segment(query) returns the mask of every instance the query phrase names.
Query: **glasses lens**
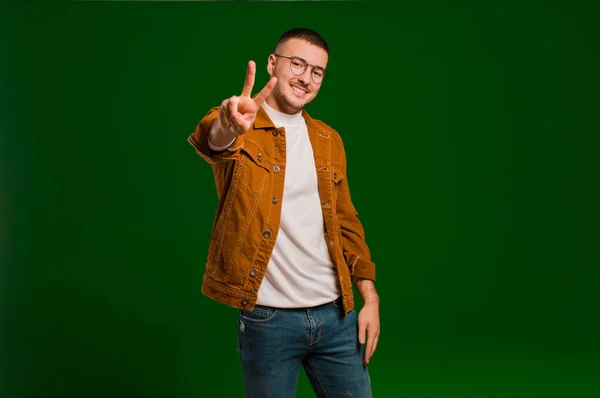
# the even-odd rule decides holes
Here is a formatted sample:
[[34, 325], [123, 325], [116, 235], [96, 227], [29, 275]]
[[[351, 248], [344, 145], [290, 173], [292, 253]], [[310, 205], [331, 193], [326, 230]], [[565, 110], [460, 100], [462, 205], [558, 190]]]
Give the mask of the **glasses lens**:
[[302, 60], [297, 58], [292, 57], [290, 61], [290, 66], [293, 73], [297, 75], [300, 75], [304, 73], [307, 67], [307, 63]]
[[[290, 67], [292, 72], [297, 75], [301, 75], [304, 74], [308, 67], [308, 64], [302, 59], [297, 58], [293, 56], [290, 60]], [[325, 76], [325, 71], [319, 67], [315, 68], [313, 67], [311, 71], [311, 75], [314, 82], [318, 84], [322, 82]]]
[[323, 80], [325, 73], [322, 69], [318, 68], [316, 68], [312, 70], [312, 79], [313, 79], [315, 83], [321, 83]]

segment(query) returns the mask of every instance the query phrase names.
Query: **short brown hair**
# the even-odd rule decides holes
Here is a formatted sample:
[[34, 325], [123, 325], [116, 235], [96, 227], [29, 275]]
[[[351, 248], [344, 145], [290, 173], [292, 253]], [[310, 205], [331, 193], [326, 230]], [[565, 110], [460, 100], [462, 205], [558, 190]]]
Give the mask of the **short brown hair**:
[[327, 54], [329, 54], [329, 50], [328, 45], [324, 38], [316, 32], [308, 28], [295, 28], [289, 30], [282, 34], [277, 43], [276, 48], [279, 44], [291, 39], [301, 39], [326, 51]]

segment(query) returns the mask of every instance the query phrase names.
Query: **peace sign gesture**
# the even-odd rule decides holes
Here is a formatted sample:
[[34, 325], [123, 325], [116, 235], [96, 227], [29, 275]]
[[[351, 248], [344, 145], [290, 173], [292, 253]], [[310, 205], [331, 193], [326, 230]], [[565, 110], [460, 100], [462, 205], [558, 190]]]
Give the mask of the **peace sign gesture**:
[[256, 68], [254, 61], [249, 61], [246, 75], [242, 92], [240, 96], [233, 96], [223, 101], [219, 110], [218, 121], [221, 132], [230, 132], [237, 136], [246, 133], [251, 127], [262, 104], [271, 93], [277, 82], [277, 77], [272, 77], [264, 88], [253, 98], [251, 96], [252, 90], [255, 82]]

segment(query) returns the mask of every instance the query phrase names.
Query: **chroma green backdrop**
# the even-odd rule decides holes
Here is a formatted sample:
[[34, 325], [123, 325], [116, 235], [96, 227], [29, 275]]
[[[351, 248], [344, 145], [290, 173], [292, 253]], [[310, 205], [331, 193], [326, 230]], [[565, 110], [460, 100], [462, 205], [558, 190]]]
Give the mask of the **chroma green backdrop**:
[[[281, 32], [300, 25], [315, 28], [330, 42], [330, 78], [308, 110], [341, 132], [349, 158], [348, 179], [378, 270], [377, 287], [381, 297], [382, 335], [370, 368], [375, 397], [600, 397], [598, 195], [598, 9], [578, 2], [480, 2], [473, 4], [416, 1], [397, 3], [336, 2], [278, 3], [0, 3], [0, 182], [1, 264], [0, 395], [4, 398], [243, 397], [243, 384], [236, 346], [237, 311], [201, 296], [200, 285], [217, 198], [210, 169], [185, 140], [208, 109], [241, 90], [248, 59], [258, 65], [257, 89], [267, 82], [266, 60]], [[297, 397], [313, 397], [307, 380], [301, 376]]]

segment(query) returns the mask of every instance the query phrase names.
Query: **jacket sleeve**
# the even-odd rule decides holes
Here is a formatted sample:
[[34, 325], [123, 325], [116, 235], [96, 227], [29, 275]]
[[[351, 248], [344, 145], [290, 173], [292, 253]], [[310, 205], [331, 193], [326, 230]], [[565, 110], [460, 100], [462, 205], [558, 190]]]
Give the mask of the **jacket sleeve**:
[[337, 215], [341, 229], [343, 252], [346, 261], [350, 269], [353, 281], [357, 279], [367, 279], [375, 281], [375, 265], [371, 260], [370, 251], [366, 243], [364, 229], [358, 217], [357, 211], [351, 199], [346, 169], [346, 154], [340, 138], [339, 145], [341, 152], [341, 170], [344, 177], [339, 182], [339, 188], [337, 202]]
[[236, 157], [244, 144], [244, 140], [243, 135], [238, 136], [230, 146], [225, 150], [220, 152], [216, 152], [210, 149], [208, 142], [208, 136], [212, 123], [217, 119], [218, 115], [219, 107], [214, 107], [203, 117], [196, 127], [194, 132], [188, 137], [188, 141], [195, 149], [198, 154], [211, 165], [221, 163]]

